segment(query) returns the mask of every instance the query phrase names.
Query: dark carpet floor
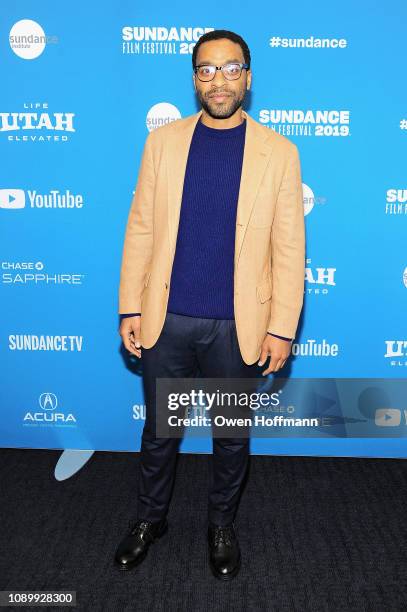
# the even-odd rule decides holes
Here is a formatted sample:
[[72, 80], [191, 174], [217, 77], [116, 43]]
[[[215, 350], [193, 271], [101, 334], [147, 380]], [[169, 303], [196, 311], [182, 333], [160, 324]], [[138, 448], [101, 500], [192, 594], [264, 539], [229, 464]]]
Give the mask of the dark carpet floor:
[[0, 454], [1, 512], [0, 547], [0, 590], [77, 590], [77, 610], [177, 612], [223, 611], [312, 612], [401, 612], [407, 610], [407, 461], [392, 459], [373, 459], [252, 456], [248, 480], [241, 499], [236, 525], [243, 556], [242, 569], [235, 580], [225, 583], [216, 580], [209, 572], [206, 538], [207, 470], [211, 456], [182, 454], [178, 456], [177, 476], [169, 517], [169, 532], [150, 548], [146, 560], [131, 572], [122, 573], [113, 566], [113, 555], [119, 541], [128, 530], [128, 521], [135, 517], [134, 504], [137, 489], [138, 453], [97, 452], [78, 474], [63, 482], [56, 481], [52, 473], [61, 451], [18, 449], [1, 449]]

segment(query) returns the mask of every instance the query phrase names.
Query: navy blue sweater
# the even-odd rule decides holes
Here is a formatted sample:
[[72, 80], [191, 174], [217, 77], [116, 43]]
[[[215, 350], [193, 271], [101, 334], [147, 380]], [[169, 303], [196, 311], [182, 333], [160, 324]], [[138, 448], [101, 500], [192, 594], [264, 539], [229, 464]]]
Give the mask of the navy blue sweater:
[[[234, 319], [234, 252], [237, 208], [246, 131], [246, 118], [242, 123], [232, 128], [220, 129], [207, 126], [198, 120], [192, 138], [185, 173], [178, 231], [170, 285], [170, 291], [167, 311], [188, 316], [219, 319]], [[128, 313], [120, 317], [139, 315], [141, 313]], [[271, 334], [286, 340], [291, 339]]]
[[219, 129], [209, 127], [198, 120], [192, 137], [185, 174], [178, 232], [170, 286], [168, 312], [198, 317], [220, 319], [234, 319], [233, 289], [234, 265], [234, 249], [237, 205], [244, 149], [246, 120], [233, 128]]

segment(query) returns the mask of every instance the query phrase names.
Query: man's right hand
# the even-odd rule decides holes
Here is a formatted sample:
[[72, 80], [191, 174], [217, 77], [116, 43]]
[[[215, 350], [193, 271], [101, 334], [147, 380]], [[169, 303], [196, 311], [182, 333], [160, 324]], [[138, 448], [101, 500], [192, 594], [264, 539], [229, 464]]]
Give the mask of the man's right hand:
[[119, 334], [122, 338], [125, 347], [129, 352], [133, 354], [139, 358], [141, 358], [141, 343], [140, 339], [141, 321], [141, 316], [133, 316], [131, 317], [127, 317], [122, 319], [119, 330]]

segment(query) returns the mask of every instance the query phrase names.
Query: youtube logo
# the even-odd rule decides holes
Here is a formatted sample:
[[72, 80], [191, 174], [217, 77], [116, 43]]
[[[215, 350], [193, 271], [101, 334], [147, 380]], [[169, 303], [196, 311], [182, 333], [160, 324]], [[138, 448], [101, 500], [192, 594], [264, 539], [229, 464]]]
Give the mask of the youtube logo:
[[375, 424], [382, 427], [395, 426], [399, 426], [401, 422], [401, 412], [399, 409], [387, 408], [380, 408], [376, 410], [375, 417]]
[[0, 208], [9, 209], [20, 209], [25, 207], [25, 194], [24, 190], [18, 189], [0, 189]]

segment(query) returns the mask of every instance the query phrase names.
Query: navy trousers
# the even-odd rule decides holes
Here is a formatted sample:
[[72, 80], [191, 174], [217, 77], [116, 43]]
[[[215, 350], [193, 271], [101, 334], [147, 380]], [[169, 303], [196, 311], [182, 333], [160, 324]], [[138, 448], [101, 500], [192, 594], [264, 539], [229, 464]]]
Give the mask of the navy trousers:
[[[155, 436], [156, 416], [156, 378], [161, 377], [245, 378], [260, 377], [263, 369], [255, 363], [248, 365], [243, 361], [238, 344], [235, 321], [193, 317], [167, 312], [162, 331], [155, 345], [149, 349], [142, 347], [141, 356], [144, 395], [146, 407], [146, 417], [141, 440], [139, 483], [137, 503], [137, 518], [156, 522], [167, 514], [174, 482], [176, 458], [181, 438], [159, 438]], [[213, 452], [209, 473], [208, 510], [208, 520], [216, 524], [225, 526], [234, 520], [245, 475], [248, 467], [250, 448], [250, 437], [242, 438], [212, 438]]]

